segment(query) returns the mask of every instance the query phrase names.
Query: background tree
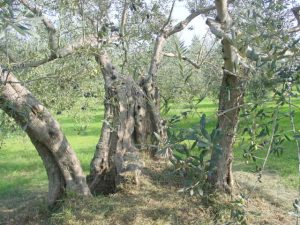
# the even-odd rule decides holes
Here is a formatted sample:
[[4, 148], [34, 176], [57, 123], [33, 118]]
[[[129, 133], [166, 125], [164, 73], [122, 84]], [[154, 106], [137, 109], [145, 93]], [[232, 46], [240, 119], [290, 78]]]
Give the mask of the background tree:
[[[298, 54], [295, 45], [299, 42], [294, 37], [289, 34], [290, 24], [287, 22], [290, 18], [289, 1], [278, 3], [266, 3], [262, 1], [256, 2], [249, 1], [244, 3], [247, 8], [238, 6], [233, 4], [233, 16], [229, 15], [228, 5], [228, 1], [216, 0], [217, 15], [215, 20], [209, 19], [207, 21], [211, 31], [216, 37], [221, 39], [224, 63], [223, 72], [223, 78], [219, 96], [218, 124], [217, 127], [222, 131], [223, 135], [219, 142], [222, 150], [215, 149], [212, 153], [210, 165], [209, 181], [221, 189], [231, 192], [233, 185], [232, 165], [233, 155], [233, 146], [237, 129], [240, 109], [244, 104], [244, 97], [246, 84], [252, 79], [250, 75], [263, 74], [275, 75], [268, 71], [274, 71], [276, 65], [280, 65], [285, 59]], [[235, 9], [237, 10], [235, 15]]]

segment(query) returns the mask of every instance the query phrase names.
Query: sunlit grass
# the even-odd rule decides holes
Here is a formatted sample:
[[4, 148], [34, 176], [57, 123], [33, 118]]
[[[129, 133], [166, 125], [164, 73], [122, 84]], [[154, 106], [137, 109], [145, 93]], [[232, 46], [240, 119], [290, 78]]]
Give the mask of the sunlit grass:
[[[8, 199], [12, 196], [22, 196], [35, 191], [47, 190], [47, 176], [42, 163], [36, 151], [25, 134], [13, 134], [5, 140], [5, 145], [0, 151], [0, 199], [4, 198]], [[103, 114], [103, 107], [99, 107], [98, 109], [94, 108], [89, 110], [79, 110], [68, 112], [64, 112], [60, 115], [56, 115], [66, 135], [82, 164], [84, 170], [86, 174], [89, 172], [89, 165], [94, 153], [101, 129]], [[294, 142], [285, 142], [283, 155], [279, 157], [272, 153], [267, 164], [267, 170], [275, 172], [282, 176], [286, 185], [294, 187], [298, 186], [298, 172], [297, 167], [298, 163], [296, 147]], [[187, 128], [199, 125], [201, 113], [207, 113], [207, 128], [210, 132], [216, 125], [216, 105], [208, 100], [206, 100], [199, 104], [198, 110], [189, 109], [187, 104], [175, 105], [171, 105], [171, 110], [166, 116], [178, 115], [183, 111], [191, 110], [188, 117], [180, 121], [177, 126], [180, 128]], [[255, 171], [255, 166], [254, 162], [250, 161], [246, 165], [241, 146], [239, 144], [241, 136], [237, 136], [237, 143], [235, 147], [235, 154], [234, 169], [244, 171]], [[285, 118], [281, 123], [282, 129], [289, 130], [290, 126], [289, 118]], [[300, 123], [300, 112], [296, 112], [296, 125]], [[257, 155], [263, 159], [267, 153], [264, 151], [260, 151]], [[262, 161], [258, 160], [257, 164], [261, 165]], [[287, 111], [286, 107], [282, 109]]]
[[[299, 185], [298, 170], [298, 161], [297, 150], [295, 141], [286, 141], [283, 144], [283, 151], [282, 155], [270, 154], [266, 164], [265, 173], [274, 172], [280, 175], [285, 185], [295, 188]], [[234, 148], [234, 171], [243, 171], [256, 173], [257, 168], [261, 167], [267, 155], [267, 150], [260, 150], [255, 153], [258, 158], [256, 162], [243, 158], [244, 149], [247, 148], [249, 143], [245, 143], [241, 145], [242, 136], [241, 135], [241, 130], [251, 122], [246, 119], [240, 119], [241, 123], [240, 124], [241, 129], [240, 130], [236, 137], [236, 142]], [[203, 112], [207, 117], [206, 129], [210, 132], [216, 127], [216, 122], [217, 118], [216, 115], [217, 105], [208, 100], [204, 100], [196, 110], [192, 110], [187, 118], [182, 119], [175, 128], [180, 129], [182, 128], [199, 127], [200, 118]], [[289, 117], [283, 117], [280, 121], [279, 129], [280, 129], [282, 134], [287, 131], [291, 131], [291, 123]], [[298, 124], [300, 124], [300, 109], [293, 107], [295, 114], [295, 121], [296, 129]], [[177, 109], [171, 111], [167, 116], [170, 116], [176, 113], [180, 115], [180, 112], [187, 110], [187, 107], [177, 107]], [[288, 105], [280, 106], [280, 113], [289, 112]], [[275, 104], [266, 104], [267, 110], [272, 111]], [[300, 99], [293, 99], [293, 104], [297, 106], [300, 105]], [[186, 143], [191, 145], [194, 141], [187, 141]], [[193, 151], [192, 154], [197, 155], [197, 152]], [[289, 136], [293, 136], [291, 132]]]

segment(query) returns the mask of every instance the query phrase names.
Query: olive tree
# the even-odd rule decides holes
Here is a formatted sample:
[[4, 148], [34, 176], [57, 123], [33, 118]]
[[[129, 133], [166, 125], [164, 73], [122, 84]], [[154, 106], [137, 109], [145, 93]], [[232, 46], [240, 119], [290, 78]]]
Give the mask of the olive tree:
[[[70, 190], [84, 195], [115, 192], [118, 184], [122, 181], [123, 174], [130, 170], [136, 177], [139, 173], [138, 149], [143, 148], [151, 148], [155, 155], [155, 147], [163, 144], [167, 139], [164, 120], [160, 117], [160, 96], [157, 84], [157, 75], [163, 54], [161, 53], [168, 38], [184, 29], [192, 19], [200, 15], [215, 9], [214, 5], [193, 10], [187, 18], [173, 26], [171, 17], [175, 2], [172, 3], [168, 14], [163, 13], [156, 4], [152, 4], [152, 14], [145, 14], [146, 3], [130, 1], [114, 2], [105, 1], [101, 2], [96, 1], [84, 2], [63, 1], [58, 4], [42, 2], [40, 6], [25, 0], [7, 2], [8, 11], [12, 18], [16, 11], [30, 13], [31, 17], [41, 21], [46, 32], [41, 36], [43, 43], [47, 43], [47, 48], [25, 60], [18, 57], [18, 51], [23, 52], [23, 48], [13, 51], [6, 46], [0, 45], [3, 56], [7, 58], [9, 70], [1, 68], [0, 108], [18, 123], [27, 134], [43, 160], [49, 178], [49, 204], [53, 204], [64, 194], [65, 190]], [[105, 97], [104, 102], [105, 110], [104, 121], [94, 157], [92, 161], [87, 185], [80, 163], [57, 122], [46, 107], [38, 101], [26, 87], [12, 73], [22, 69], [35, 68], [75, 54], [83, 51], [94, 58], [101, 69], [104, 82]], [[130, 50], [130, 29], [126, 25], [130, 18], [135, 19], [137, 14], [142, 19], [159, 16], [156, 26], [160, 28], [151, 34], [151, 38], [156, 37], [154, 42], [143, 43], [153, 45], [153, 47], [146, 74], [136, 81], [130, 76], [117, 71], [127, 71], [123, 68], [129, 64], [127, 55]], [[108, 51], [113, 52], [116, 45], [122, 46], [124, 59], [120, 68], [111, 63]], [[116, 29], [111, 21], [110, 14], [116, 11], [120, 13], [118, 25], [120, 29]], [[60, 16], [64, 16], [66, 21], [71, 21], [65, 26], [73, 31], [64, 33], [61, 29]], [[30, 39], [30, 35], [23, 37], [17, 37], [16, 32], [11, 30], [11, 34], [15, 34], [19, 42]], [[31, 27], [19, 27], [22, 31], [38, 29], [31, 25]], [[150, 19], [146, 23], [150, 25]], [[52, 17], [47, 15], [52, 13]]]
[[[290, 22], [292, 10], [289, 5], [292, 1], [273, 2], [257, 1], [245, 1], [241, 4], [237, 1], [230, 8], [228, 0], [215, 0], [215, 4], [217, 11], [215, 19], [208, 18], [206, 22], [213, 34], [221, 40], [224, 64], [222, 67], [223, 71], [222, 80], [219, 95], [218, 119], [217, 128], [221, 130], [223, 134], [219, 141], [220, 149], [215, 149], [212, 153], [210, 163], [210, 170], [208, 176], [208, 180], [219, 189], [231, 192], [233, 187], [233, 176], [232, 172], [233, 152], [233, 147], [239, 120], [239, 114], [240, 108], [244, 106], [244, 96], [246, 88], [246, 84], [251, 80], [251, 75], [256, 76], [265, 73], [265, 66], [274, 69], [273, 67], [283, 61], [292, 57], [297, 57], [299, 53], [298, 40], [293, 34], [299, 27], [293, 28]], [[299, 17], [297, 12], [298, 8], [294, 8], [293, 11], [299, 21]]]

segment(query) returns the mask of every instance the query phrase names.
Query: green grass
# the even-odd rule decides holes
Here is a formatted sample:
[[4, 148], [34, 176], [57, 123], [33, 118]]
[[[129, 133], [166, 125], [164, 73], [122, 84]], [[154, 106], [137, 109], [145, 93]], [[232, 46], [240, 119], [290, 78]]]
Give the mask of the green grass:
[[[268, 173], [276, 173], [280, 175], [285, 185], [290, 187], [295, 188], [299, 185], [298, 161], [297, 150], [295, 141], [285, 141], [283, 144], [283, 154], [279, 156], [275, 154], [270, 154], [269, 158], [268, 158], [265, 170]], [[268, 151], [265, 150], [260, 150], [255, 153], [257, 157], [262, 158], [255, 161], [247, 160], [243, 157], [244, 149], [247, 148], [249, 143], [245, 143], [241, 145], [242, 136], [241, 135], [241, 130], [247, 125], [249, 121], [241, 119], [240, 125], [241, 129], [236, 137], [236, 142], [234, 148], [234, 170], [237, 171], [256, 172], [256, 167], [261, 167]], [[206, 127], [209, 132], [216, 127], [216, 115], [217, 105], [208, 100], [204, 100], [196, 111], [192, 111], [188, 117], [179, 122], [177, 126], [181, 128], [197, 127], [199, 123], [201, 115], [204, 112], [207, 116], [207, 122]], [[281, 133], [292, 130], [291, 129], [290, 117], [283, 117], [280, 121], [279, 129]], [[177, 114], [187, 109], [187, 105], [182, 104], [179, 108], [177, 105], [177, 109], [173, 109], [168, 115], [169, 116]], [[293, 108], [295, 111], [295, 120], [296, 130], [299, 123], [300, 125], [300, 112], [297, 108]], [[288, 105], [280, 106], [280, 115], [288, 111]], [[300, 99], [293, 99], [293, 104], [300, 106]], [[272, 111], [274, 106], [273, 104], [268, 104], [266, 110]], [[192, 154], [197, 154], [197, 152], [193, 152]], [[192, 142], [188, 142], [188, 144], [192, 144]]]
[[[274, 172], [280, 175], [286, 185], [292, 187], [296, 188], [299, 184], [298, 162], [297, 149], [295, 141], [288, 141], [286, 140], [283, 144], [283, 153], [279, 156], [275, 154], [271, 154], [268, 160], [266, 165], [266, 169], [270, 172]], [[235, 146], [235, 170], [251, 171], [255, 170], [255, 164], [253, 161], [249, 161], [247, 165], [245, 162], [247, 161], [243, 158], [243, 148], [247, 147], [239, 145], [241, 138], [237, 137], [237, 143]], [[289, 117], [281, 117], [279, 124], [279, 133], [286, 133], [287, 131], [291, 131], [291, 123]], [[295, 126], [299, 128], [300, 120], [300, 112], [298, 108], [293, 108], [295, 111]], [[266, 150], [260, 150], [255, 154], [260, 158], [266, 158]], [[289, 112], [288, 105], [280, 106], [280, 113]], [[263, 160], [258, 159], [256, 163], [258, 166], [262, 166]], [[300, 105], [299, 99], [294, 99], [292, 104]], [[271, 108], [275, 105], [268, 105], [269, 108], [266, 110], [274, 110]], [[287, 132], [292, 136], [292, 132]], [[241, 127], [246, 123], [244, 122]]]
[[[231, 203], [225, 199], [224, 205], [221, 200], [216, 204], [207, 208], [195, 195], [191, 198], [176, 191], [184, 187], [184, 180], [178, 173], [174, 173], [173, 167], [162, 161], [154, 161], [144, 158], [146, 164], [140, 187], [132, 186], [123, 189], [119, 192], [110, 196], [100, 196], [96, 198], [83, 198], [71, 195], [66, 198], [61, 208], [56, 211], [48, 211], [45, 196], [48, 188], [47, 176], [41, 160], [33, 146], [25, 134], [19, 131], [8, 135], [3, 146], [0, 150], [0, 224], [10, 221], [8, 224], [100, 224], [122, 224], [194, 224], [196, 220], [198, 224], [214, 224], [213, 220], [217, 210], [223, 215], [231, 215], [225, 206]], [[89, 165], [94, 153], [101, 129], [103, 114], [103, 107], [92, 107], [88, 110], [82, 112], [80, 105], [70, 112], [65, 112], [61, 115], [55, 115], [68, 139], [80, 160], [86, 175], [89, 171]], [[283, 178], [284, 185], [294, 187], [298, 186], [297, 177], [297, 155], [294, 143], [286, 142], [284, 154], [280, 157], [272, 155], [267, 165], [267, 171], [274, 171]], [[196, 110], [189, 109], [187, 104], [172, 104], [172, 109], [167, 116], [178, 115], [184, 111], [191, 110], [189, 116], [183, 119], [177, 124], [178, 128], [187, 128], [199, 125], [200, 115], [205, 112], [207, 116], [207, 128], [210, 132], [216, 126], [216, 105], [208, 100], [204, 100]], [[249, 215], [249, 224], [259, 221], [272, 220], [275, 214], [288, 215], [284, 210], [275, 208], [271, 203], [263, 201], [259, 198], [253, 197], [249, 211], [257, 211], [257, 214]], [[253, 162], [245, 163], [242, 154], [242, 150], [239, 145], [240, 137], [238, 136], [235, 152], [234, 170], [239, 171], [252, 171], [256, 168]], [[294, 196], [284, 199], [283, 205], [289, 205]], [[257, 217], [263, 208], [269, 213], [269, 217], [264, 214], [259, 218]], [[289, 121], [285, 118], [283, 129], [289, 129]], [[240, 191], [246, 191], [248, 186], [240, 183]], [[264, 184], [268, 191], [269, 182], [274, 180], [269, 178]], [[291, 224], [290, 218], [284, 217], [285, 224]], [[300, 114], [296, 113], [296, 123], [299, 124]], [[267, 152], [258, 152], [259, 157], [264, 157]], [[282, 224], [282, 218], [279, 222], [275, 221], [271, 224]], [[251, 185], [256, 178], [252, 175]], [[224, 217], [225, 221], [230, 217]], [[248, 180], [245, 175], [244, 180]]]
[[[34, 147], [27, 136], [23, 133], [18, 132], [8, 136], [3, 147], [0, 151], [0, 199], [8, 199], [17, 195], [22, 197], [27, 195], [30, 192], [47, 190], [47, 176], [43, 164], [38, 155]], [[80, 120], [69, 113], [63, 113], [62, 115], [56, 116], [61, 125], [63, 130], [81, 162], [85, 172], [88, 173], [89, 169], [89, 165], [94, 153], [96, 144], [98, 140], [101, 129], [103, 113], [103, 107], [99, 110], [79, 111], [80, 114], [84, 113], [88, 120]], [[79, 135], [78, 132], [81, 126], [84, 126], [88, 123], [87, 129], [81, 131]]]
[[[7, 199], [17, 196], [25, 197], [32, 192], [39, 192], [47, 190], [47, 177], [42, 162], [34, 148], [27, 137], [23, 134], [13, 134], [6, 139], [4, 147], [0, 151], [0, 199]], [[98, 109], [95, 108], [87, 111], [75, 110], [75, 113], [69, 113], [65, 112], [61, 115], [56, 116], [60, 123], [66, 135], [82, 164], [84, 170], [87, 174], [89, 170], [89, 165], [94, 153], [95, 147], [99, 137], [103, 116], [103, 106]], [[294, 187], [298, 186], [298, 174], [297, 167], [298, 163], [297, 154], [294, 142], [286, 142], [284, 145], [284, 152], [282, 156], [278, 157], [272, 154], [267, 164], [267, 169], [275, 172], [282, 176], [286, 185]], [[210, 130], [215, 127], [216, 119], [215, 111], [217, 106], [209, 100], [204, 100], [196, 111], [192, 111], [188, 117], [179, 123], [180, 128], [186, 128], [197, 125], [199, 121], [201, 113], [206, 113], [208, 118], [207, 129]], [[256, 165], [251, 161], [247, 164], [242, 156], [243, 152], [239, 144], [240, 138], [238, 135], [235, 150], [235, 157], [234, 166], [235, 170], [248, 171], [253, 171]], [[179, 106], [174, 104], [171, 111], [168, 116], [178, 114], [187, 109], [187, 105], [181, 104]], [[282, 122], [283, 126], [282, 129], [290, 129], [289, 119], [285, 118]], [[300, 112], [296, 112], [296, 125], [300, 123]], [[267, 152], [259, 152], [257, 156], [264, 157]], [[87, 125], [87, 127], [79, 132], [80, 128]]]

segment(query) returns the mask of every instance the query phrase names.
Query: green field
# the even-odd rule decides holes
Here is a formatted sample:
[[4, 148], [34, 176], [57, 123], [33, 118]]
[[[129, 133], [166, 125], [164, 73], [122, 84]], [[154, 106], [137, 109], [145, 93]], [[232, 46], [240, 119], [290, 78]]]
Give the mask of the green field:
[[[202, 216], [203, 225], [213, 220], [201, 208], [206, 207], [199, 205], [198, 199], [183, 198], [177, 191], [184, 185], [181, 177], [175, 174], [170, 164], [158, 164], [152, 161], [146, 162], [146, 177], [140, 190], [129, 188], [129, 193], [125, 192], [118, 193], [112, 196], [88, 199], [68, 198], [61, 209], [54, 213], [48, 210], [45, 195], [48, 188], [47, 176], [41, 160], [30, 141], [22, 131], [19, 130], [6, 136], [5, 143], [0, 152], [0, 224], [7, 222], [8, 218], [12, 220], [11, 224], [23, 224], [25, 220], [30, 224], [58, 224], [80, 224], [90, 220], [92, 224], [98, 224], [98, 220], [103, 220], [103, 224], [125, 224], [129, 221], [133, 224], [164, 224], [171, 220], [170, 214], [178, 221], [173, 224], [182, 224], [186, 214], [181, 214], [181, 210], [194, 210], [189, 221], [193, 221]], [[63, 130], [81, 162], [85, 173], [89, 173], [89, 164], [93, 156], [96, 144], [100, 134], [103, 117], [103, 107], [91, 107], [83, 111], [78, 103], [79, 107], [59, 115], [53, 113], [61, 124]], [[273, 195], [277, 199], [277, 193], [290, 193], [286, 198], [284, 194], [279, 202], [284, 206], [281, 212], [287, 215], [286, 211], [295, 195], [295, 189], [298, 185], [297, 154], [295, 143], [285, 141], [284, 146], [284, 152], [280, 157], [271, 154], [266, 167], [266, 173], [276, 175], [276, 181], [270, 175], [263, 184], [269, 194], [269, 185], [283, 183], [281, 190], [275, 191]], [[204, 112], [207, 116], [207, 130], [211, 131], [216, 125], [216, 104], [209, 100], [205, 100], [199, 104], [196, 109], [190, 109], [184, 104], [172, 104], [170, 112], [165, 116], [169, 118], [175, 115], [179, 115], [184, 111], [191, 110], [189, 115], [176, 124], [175, 129], [182, 129], [199, 126], [200, 117]], [[250, 172], [254, 175], [255, 167], [253, 160], [246, 163], [243, 154], [240, 135], [238, 134], [235, 149], [234, 172]], [[261, 203], [260, 196], [253, 204], [261, 204], [271, 212], [269, 219], [272, 220], [273, 214], [277, 212], [272, 199], [266, 203]], [[290, 130], [290, 123], [288, 117], [280, 121], [282, 130]], [[256, 155], [262, 159], [266, 156], [266, 151], [260, 151]], [[296, 120], [296, 125], [300, 123], [300, 115], [298, 111], [295, 116]], [[248, 216], [253, 222], [258, 219], [256, 214]], [[85, 204], [90, 204], [94, 206], [86, 210]], [[174, 199], [181, 202], [179, 205], [174, 204]], [[257, 165], [261, 165], [263, 160], [257, 160]], [[244, 186], [239, 190], [244, 191], [249, 187]], [[141, 213], [139, 218], [134, 212]], [[247, 181], [247, 175], [241, 178]], [[251, 180], [249, 184], [253, 185], [255, 181]], [[283, 107], [282, 111], [289, 110]], [[195, 150], [192, 154], [198, 154]], [[265, 216], [260, 218], [264, 220]], [[255, 176], [251, 175], [254, 180]], [[287, 216], [285, 219], [290, 220]], [[162, 202], [157, 204], [154, 202]]]
[[[30, 193], [35, 192], [45, 192], [47, 189], [47, 177], [41, 161], [36, 151], [25, 134], [18, 132], [9, 135], [5, 140], [5, 144], [0, 151], [0, 200], [18, 197], [21, 199]], [[99, 137], [103, 116], [103, 107], [94, 107], [84, 111], [80, 110], [65, 112], [57, 117], [65, 133], [81, 162], [86, 174], [89, 172], [89, 164], [94, 152], [97, 141]], [[298, 184], [298, 163], [296, 146], [294, 142], [284, 142], [284, 153], [278, 157], [272, 153], [267, 164], [267, 170], [271, 172], [275, 172], [283, 178], [285, 185], [295, 188]], [[202, 113], [206, 113], [208, 120], [207, 126], [209, 131], [215, 126], [216, 118], [215, 113], [216, 105], [210, 101], [206, 100], [201, 103], [197, 110], [191, 112], [189, 116], [181, 121], [178, 125], [181, 129], [196, 126], [199, 122], [199, 118]], [[235, 150], [235, 154], [234, 167], [236, 171], [254, 171], [256, 165], [250, 160], [247, 165], [243, 156], [242, 146], [239, 145], [240, 139], [238, 135]], [[178, 114], [186, 109], [186, 105], [182, 104], [175, 109], [175, 103], [167, 116]], [[290, 123], [288, 118], [285, 118], [281, 121], [282, 129], [290, 130]], [[300, 112], [296, 112], [296, 125], [300, 123]], [[264, 151], [260, 151], [257, 155], [263, 159], [267, 153]], [[258, 160], [257, 163], [260, 164], [263, 162]], [[287, 110], [286, 107], [281, 110]]]
[[[285, 140], [282, 145], [283, 151], [280, 156], [271, 153], [267, 161], [266, 167], [265, 169], [267, 173], [275, 173], [279, 175], [284, 183], [284, 185], [294, 188], [298, 187], [299, 183], [298, 163], [297, 148], [294, 140], [290, 141]], [[257, 159], [255, 164], [252, 160], [246, 160], [243, 156], [244, 150], [248, 147], [249, 143], [246, 141], [242, 145], [242, 135], [241, 137], [242, 129], [247, 125], [248, 121], [244, 119], [240, 119], [239, 134], [237, 135], [234, 150], [234, 171], [256, 172], [256, 166], [261, 167], [267, 154], [267, 150], [258, 150], [256, 153]], [[196, 112], [192, 111], [190, 116], [180, 122], [177, 128], [182, 128], [197, 127], [199, 123], [202, 112], [207, 115], [207, 130], [210, 131], [216, 126], [216, 104], [208, 100], [204, 100], [199, 106]], [[290, 117], [281, 116], [279, 127], [280, 133], [287, 133], [292, 137]], [[296, 129], [298, 124], [300, 124], [300, 112], [298, 108], [296, 108], [300, 103], [299, 99], [293, 99], [293, 103], [297, 106], [293, 108], [295, 117], [294, 117]], [[170, 115], [179, 113], [186, 110], [186, 106], [182, 105], [182, 108], [173, 109]], [[279, 108], [280, 115], [282, 115], [288, 111], [288, 105], [284, 105]], [[267, 111], [272, 111], [275, 105], [267, 104], [268, 108], [264, 109]], [[246, 139], [247, 140], [247, 135], [245, 135]]]

